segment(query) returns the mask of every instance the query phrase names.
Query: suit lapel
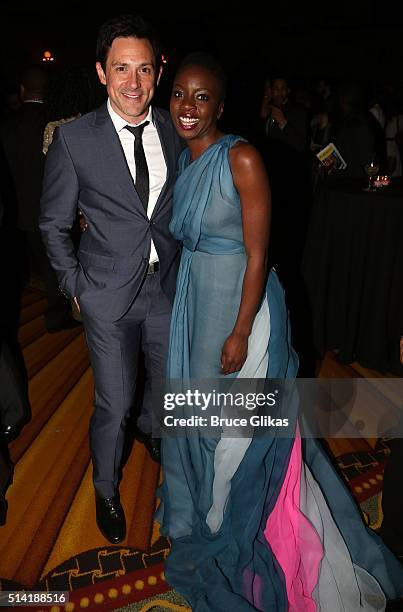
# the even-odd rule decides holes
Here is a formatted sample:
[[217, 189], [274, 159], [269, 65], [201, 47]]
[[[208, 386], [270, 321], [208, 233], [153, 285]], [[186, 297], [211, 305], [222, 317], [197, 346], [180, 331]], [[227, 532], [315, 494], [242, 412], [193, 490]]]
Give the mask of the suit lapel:
[[166, 180], [162, 188], [153, 211], [151, 218], [155, 216], [163, 204], [167, 190], [170, 184], [174, 179], [176, 171], [176, 161], [174, 157], [170, 127], [169, 120], [160, 112], [156, 109], [153, 108], [153, 120], [157, 129], [162, 149], [166, 164], [167, 171], [166, 176]]
[[123, 199], [129, 209], [135, 208], [145, 216], [144, 208], [138, 196], [126, 159], [120, 140], [109, 114], [106, 103], [96, 111], [94, 126], [98, 150], [97, 152], [100, 165], [102, 169], [101, 177], [113, 177], [113, 187], [122, 193]]

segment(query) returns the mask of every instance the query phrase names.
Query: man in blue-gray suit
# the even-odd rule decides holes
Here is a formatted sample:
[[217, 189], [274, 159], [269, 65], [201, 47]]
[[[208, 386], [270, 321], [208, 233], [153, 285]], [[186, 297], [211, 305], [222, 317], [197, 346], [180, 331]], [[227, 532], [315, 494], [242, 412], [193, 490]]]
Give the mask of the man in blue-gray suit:
[[[176, 160], [182, 146], [166, 111], [151, 107], [151, 102], [161, 75], [157, 42], [148, 24], [137, 16], [125, 15], [108, 21], [101, 27], [97, 44], [97, 74], [108, 93], [108, 102], [97, 110], [58, 128], [47, 156], [41, 207], [40, 226], [50, 260], [58, 276], [62, 292], [74, 299], [82, 314], [95, 382], [95, 407], [90, 426], [90, 436], [98, 525], [103, 534], [114, 544], [125, 538], [125, 519], [118, 492], [118, 475], [122, 454], [126, 421], [134, 401], [140, 345], [144, 351], [148, 376], [158, 378], [165, 375], [171, 307], [174, 296], [180, 246], [169, 233]], [[158, 458], [157, 442], [151, 436], [150, 394], [146, 393], [137, 424], [154, 458]], [[70, 232], [79, 207], [89, 224], [82, 236], [79, 251], [75, 253]]]

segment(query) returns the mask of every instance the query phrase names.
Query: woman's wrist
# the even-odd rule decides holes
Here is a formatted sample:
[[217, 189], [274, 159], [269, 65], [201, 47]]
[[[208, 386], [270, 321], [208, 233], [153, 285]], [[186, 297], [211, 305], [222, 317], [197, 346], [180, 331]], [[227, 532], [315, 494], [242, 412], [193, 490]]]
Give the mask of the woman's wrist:
[[252, 325], [248, 326], [246, 326], [234, 327], [232, 334], [233, 335], [237, 336], [243, 339], [248, 339], [251, 333]]

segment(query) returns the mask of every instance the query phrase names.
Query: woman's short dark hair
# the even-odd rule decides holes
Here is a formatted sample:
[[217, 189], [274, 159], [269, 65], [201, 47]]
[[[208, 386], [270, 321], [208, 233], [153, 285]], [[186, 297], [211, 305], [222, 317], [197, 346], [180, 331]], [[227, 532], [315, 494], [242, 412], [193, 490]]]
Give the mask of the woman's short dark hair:
[[195, 52], [184, 57], [178, 67], [177, 72], [178, 73], [188, 66], [198, 66], [203, 68], [212, 73], [216, 78], [220, 87], [220, 94], [222, 101], [225, 97], [227, 89], [227, 77], [221, 65], [215, 57], [208, 53], [204, 52]]
[[125, 38], [132, 37], [140, 39], [147, 39], [150, 43], [154, 52], [157, 66], [159, 65], [161, 52], [160, 45], [154, 28], [139, 15], [125, 14], [110, 19], [103, 24], [99, 31], [96, 48], [96, 60], [100, 62], [103, 69], [105, 71], [107, 57], [112, 44], [115, 39], [121, 37]]

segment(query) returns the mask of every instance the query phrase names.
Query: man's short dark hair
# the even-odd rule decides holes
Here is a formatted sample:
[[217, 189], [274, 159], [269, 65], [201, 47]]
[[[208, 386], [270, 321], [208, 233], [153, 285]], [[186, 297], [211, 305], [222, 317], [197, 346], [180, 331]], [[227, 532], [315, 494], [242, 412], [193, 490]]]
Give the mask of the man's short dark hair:
[[275, 74], [272, 78], [271, 76], [271, 84], [274, 85], [272, 84], [276, 81], [281, 81], [285, 82], [286, 86], [289, 87], [290, 87], [290, 81], [288, 77], [284, 75], [279, 74]]
[[101, 26], [98, 36], [96, 50], [96, 60], [100, 62], [103, 70], [105, 70], [107, 57], [112, 44], [115, 39], [121, 37], [125, 38], [132, 37], [140, 39], [147, 39], [150, 43], [154, 52], [157, 66], [159, 65], [161, 52], [160, 45], [154, 28], [139, 15], [125, 14], [110, 19]]
[[178, 67], [177, 72], [178, 73], [188, 66], [200, 66], [213, 74], [216, 78], [220, 86], [221, 91], [220, 92], [221, 99], [224, 100], [227, 89], [227, 77], [221, 65], [217, 59], [209, 53], [203, 52], [194, 52], [184, 57]]

